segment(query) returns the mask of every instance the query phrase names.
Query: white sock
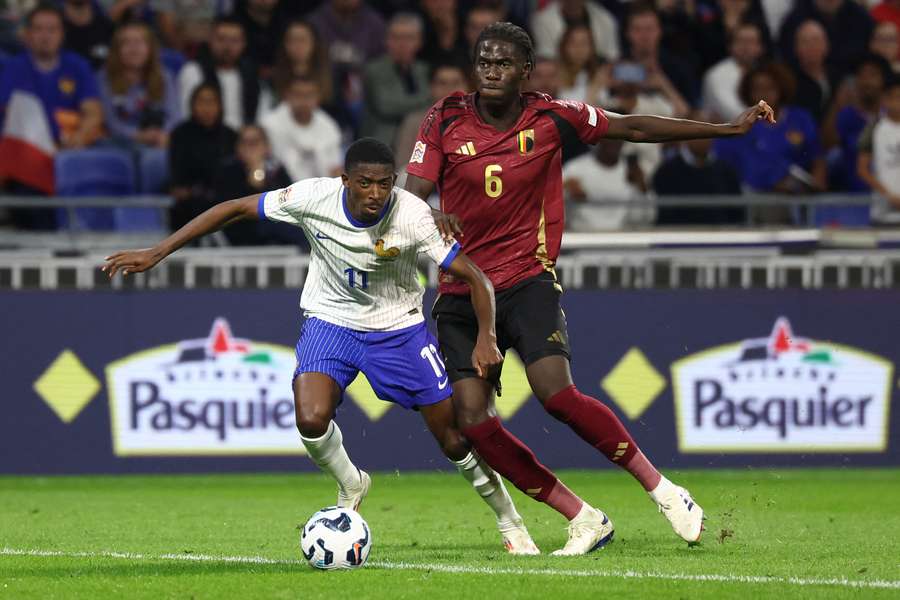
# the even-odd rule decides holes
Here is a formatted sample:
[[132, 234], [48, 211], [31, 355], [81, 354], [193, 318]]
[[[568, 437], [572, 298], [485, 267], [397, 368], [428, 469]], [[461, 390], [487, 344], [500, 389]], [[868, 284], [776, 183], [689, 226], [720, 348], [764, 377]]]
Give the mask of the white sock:
[[664, 476], [661, 476], [660, 482], [658, 484], [652, 491], [648, 492], [651, 498], [658, 504], [660, 504], [662, 499], [667, 496], [668, 496], [674, 486], [675, 485]]
[[341, 431], [332, 419], [325, 434], [318, 438], [308, 438], [300, 436], [310, 458], [325, 472], [331, 475], [338, 483], [342, 490], [347, 491], [360, 485], [360, 474], [358, 468], [351, 462], [342, 442], [343, 441]]
[[475, 452], [470, 452], [465, 458], [459, 461], [453, 461], [460, 473], [475, 489], [479, 495], [495, 513], [500, 530], [522, 521], [517, 512], [501, 478]]

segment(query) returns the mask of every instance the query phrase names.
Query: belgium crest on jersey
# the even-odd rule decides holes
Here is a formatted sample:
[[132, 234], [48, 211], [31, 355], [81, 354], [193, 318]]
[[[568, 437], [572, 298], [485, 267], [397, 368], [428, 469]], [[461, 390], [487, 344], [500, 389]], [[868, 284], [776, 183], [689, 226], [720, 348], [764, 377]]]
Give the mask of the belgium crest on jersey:
[[518, 132], [517, 137], [517, 145], [520, 154], [528, 154], [533, 150], [535, 145], [534, 135], [534, 129], [529, 129]]

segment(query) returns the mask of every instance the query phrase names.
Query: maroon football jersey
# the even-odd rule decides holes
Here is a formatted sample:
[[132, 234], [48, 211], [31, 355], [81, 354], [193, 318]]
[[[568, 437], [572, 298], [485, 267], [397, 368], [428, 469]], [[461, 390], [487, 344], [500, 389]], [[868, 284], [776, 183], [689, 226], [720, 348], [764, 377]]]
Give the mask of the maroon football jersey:
[[[593, 145], [604, 135], [608, 127], [608, 119], [602, 110], [580, 102], [555, 100], [542, 93], [522, 94], [524, 109], [515, 125], [506, 131], [499, 131], [484, 122], [475, 108], [475, 95], [457, 92], [436, 103], [424, 119], [407, 170], [411, 174], [436, 183], [439, 192], [442, 212], [458, 215], [463, 224], [464, 234], [459, 241], [464, 251], [488, 276], [498, 291], [545, 271], [552, 271], [559, 252], [564, 223], [564, 206], [562, 184], [561, 149], [565, 140], [574, 137]], [[455, 294], [468, 294], [468, 287], [445, 272], [441, 276], [439, 292]]]

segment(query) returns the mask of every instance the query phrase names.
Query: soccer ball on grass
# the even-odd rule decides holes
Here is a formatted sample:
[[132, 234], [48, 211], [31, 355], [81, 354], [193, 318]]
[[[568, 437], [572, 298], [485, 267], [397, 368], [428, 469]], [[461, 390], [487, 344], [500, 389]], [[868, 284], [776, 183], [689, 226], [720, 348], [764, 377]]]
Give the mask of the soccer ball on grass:
[[361, 567], [366, 563], [371, 547], [372, 542], [369, 526], [360, 514], [350, 508], [326, 507], [313, 514], [302, 529], [300, 543], [302, 553], [312, 567], [325, 570], [338, 569], [352, 569]]

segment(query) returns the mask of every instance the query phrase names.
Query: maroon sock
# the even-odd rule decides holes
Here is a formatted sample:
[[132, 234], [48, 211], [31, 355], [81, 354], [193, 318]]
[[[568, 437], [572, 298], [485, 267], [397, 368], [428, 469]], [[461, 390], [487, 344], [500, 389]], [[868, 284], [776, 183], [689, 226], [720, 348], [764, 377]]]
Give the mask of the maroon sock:
[[477, 425], [463, 429], [462, 433], [466, 436], [480, 456], [495, 470], [515, 485], [518, 489], [537, 500], [547, 504], [571, 520], [581, 509], [582, 501], [557, 479], [553, 473], [538, 461], [533, 452], [522, 442], [504, 427], [496, 416]]
[[573, 385], [562, 390], [550, 398], [545, 404], [546, 410], [557, 419], [568, 425], [583, 439], [602, 453], [611, 461], [621, 466], [628, 471], [648, 490], [652, 490], [659, 482], [660, 476], [653, 466], [640, 451], [633, 439], [613, 411], [598, 400], [582, 393]]

